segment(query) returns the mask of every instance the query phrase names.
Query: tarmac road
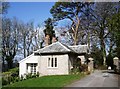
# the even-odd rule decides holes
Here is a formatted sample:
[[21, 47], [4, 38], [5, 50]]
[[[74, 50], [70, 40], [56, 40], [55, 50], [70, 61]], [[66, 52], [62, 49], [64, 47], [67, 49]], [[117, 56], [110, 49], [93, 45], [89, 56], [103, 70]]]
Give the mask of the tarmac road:
[[111, 73], [103, 73], [103, 71], [97, 70], [95, 72], [78, 81], [75, 82], [67, 86], [64, 87], [118, 87], [119, 86], [118, 83], [119, 82], [120, 84], [119, 80], [118, 76], [119, 78], [119, 75]]

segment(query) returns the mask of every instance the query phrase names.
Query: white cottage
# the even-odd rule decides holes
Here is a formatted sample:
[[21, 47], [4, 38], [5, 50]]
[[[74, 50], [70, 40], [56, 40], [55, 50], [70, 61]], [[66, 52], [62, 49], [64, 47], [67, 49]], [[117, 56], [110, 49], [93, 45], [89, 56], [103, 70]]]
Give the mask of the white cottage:
[[39, 75], [62, 75], [69, 74], [70, 71], [73, 67], [75, 62], [78, 57], [80, 58], [82, 63], [84, 63], [86, 60], [86, 55], [88, 51], [88, 46], [86, 45], [67, 46], [66, 45], [59, 42], [55, 42], [50, 45], [40, 49], [34, 52], [34, 53], [20, 61], [19, 64], [19, 76], [24, 75], [30, 73], [34, 74], [38, 72], [41, 74]]

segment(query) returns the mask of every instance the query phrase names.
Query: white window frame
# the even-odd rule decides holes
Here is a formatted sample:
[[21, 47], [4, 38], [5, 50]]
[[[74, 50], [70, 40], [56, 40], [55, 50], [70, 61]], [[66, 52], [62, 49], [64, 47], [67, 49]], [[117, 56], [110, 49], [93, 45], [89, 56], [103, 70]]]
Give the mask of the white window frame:
[[[58, 68], [58, 58], [56, 57], [51, 56], [53, 57], [48, 57], [47, 60], [47, 66], [48, 68]], [[52, 66], [52, 58], [53, 60], [53, 67]], [[55, 64], [55, 60], [57, 60], [56, 63], [56, 67]]]
[[30, 73], [34, 75], [35, 74], [37, 74], [37, 63], [30, 63]]

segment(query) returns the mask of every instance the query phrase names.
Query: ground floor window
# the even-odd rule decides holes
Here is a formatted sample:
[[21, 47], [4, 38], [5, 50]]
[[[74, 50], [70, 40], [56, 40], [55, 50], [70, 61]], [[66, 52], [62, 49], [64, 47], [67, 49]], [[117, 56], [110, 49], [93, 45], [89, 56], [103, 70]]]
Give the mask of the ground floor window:
[[37, 63], [28, 63], [27, 65], [27, 69], [28, 73], [35, 74], [37, 73], [37, 69], [36, 66], [37, 68]]
[[36, 68], [37, 64], [36, 63], [32, 63], [31, 66], [31, 72], [32, 74], [36, 74]]
[[48, 61], [48, 67], [57, 67], [58, 65], [57, 63], [58, 61], [56, 56], [55, 58], [53, 57], [50, 58], [49, 56]]

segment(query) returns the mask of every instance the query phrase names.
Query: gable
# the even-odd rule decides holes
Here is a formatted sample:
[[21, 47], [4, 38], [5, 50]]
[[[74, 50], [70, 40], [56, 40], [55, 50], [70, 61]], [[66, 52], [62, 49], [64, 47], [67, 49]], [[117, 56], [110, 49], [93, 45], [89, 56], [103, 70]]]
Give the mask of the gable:
[[38, 63], [38, 58], [40, 57], [33, 55], [35, 54], [32, 54], [23, 59], [18, 62], [20, 63], [24, 63], [22, 62], [27, 63]]

